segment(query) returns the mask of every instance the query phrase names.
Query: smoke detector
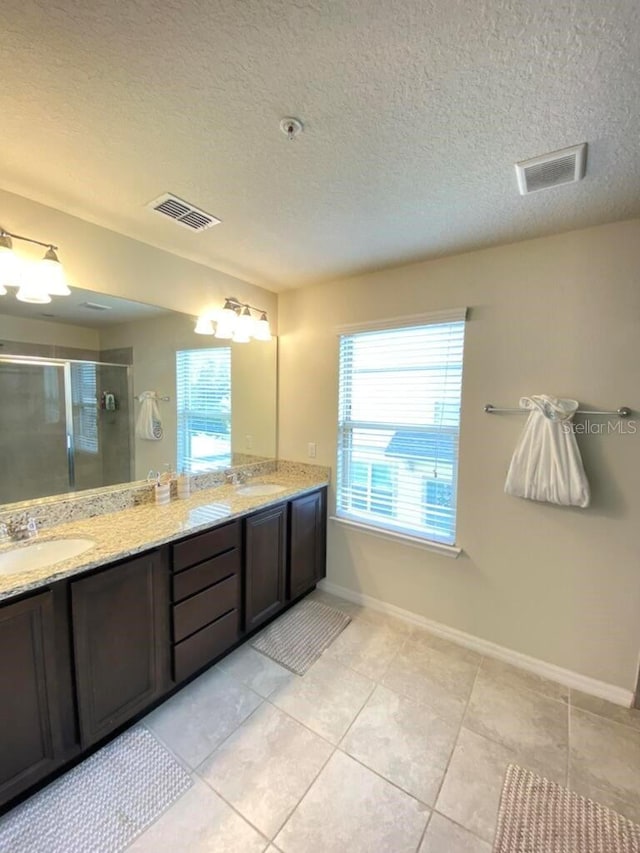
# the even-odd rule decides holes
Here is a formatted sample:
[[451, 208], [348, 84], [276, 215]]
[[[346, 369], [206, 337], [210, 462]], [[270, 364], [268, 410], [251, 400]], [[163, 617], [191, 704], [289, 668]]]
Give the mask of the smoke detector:
[[221, 222], [221, 220], [170, 193], [166, 193], [145, 205], [155, 212], [168, 218], [180, 225], [194, 231], [203, 231]]
[[303, 123], [298, 119], [294, 117], [286, 117], [280, 120], [280, 130], [288, 137], [289, 141], [293, 141], [304, 129]]
[[520, 194], [525, 195], [541, 190], [579, 181], [585, 176], [587, 143], [566, 148], [527, 160], [516, 163], [515, 166]]

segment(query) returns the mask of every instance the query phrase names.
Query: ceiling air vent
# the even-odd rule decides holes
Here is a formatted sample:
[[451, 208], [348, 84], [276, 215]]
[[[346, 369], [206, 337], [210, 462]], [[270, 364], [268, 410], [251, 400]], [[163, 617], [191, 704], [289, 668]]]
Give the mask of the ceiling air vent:
[[519, 190], [522, 195], [578, 181], [585, 175], [587, 143], [582, 144], [564, 149], [524, 161], [515, 164]]
[[98, 303], [86, 301], [79, 304], [79, 307], [95, 311], [106, 311], [111, 310], [112, 307]]
[[202, 231], [222, 221], [189, 203], [169, 193], [165, 193], [158, 198], [148, 203], [147, 207], [160, 214], [171, 219], [183, 227], [196, 231]]

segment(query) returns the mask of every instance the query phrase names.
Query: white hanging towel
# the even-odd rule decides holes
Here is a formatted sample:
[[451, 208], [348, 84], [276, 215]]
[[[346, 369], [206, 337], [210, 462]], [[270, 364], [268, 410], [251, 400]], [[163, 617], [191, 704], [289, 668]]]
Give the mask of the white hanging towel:
[[511, 461], [505, 485], [505, 493], [528, 499], [585, 508], [590, 504], [590, 489], [574, 433], [571, 427], [571, 421], [579, 405], [576, 400], [560, 399], [545, 395], [520, 398], [520, 407], [531, 411]]
[[146, 391], [139, 394], [140, 405], [140, 409], [136, 423], [136, 435], [140, 438], [146, 440], [161, 440], [163, 437], [163, 428], [158, 406], [156, 392], [150, 391]]

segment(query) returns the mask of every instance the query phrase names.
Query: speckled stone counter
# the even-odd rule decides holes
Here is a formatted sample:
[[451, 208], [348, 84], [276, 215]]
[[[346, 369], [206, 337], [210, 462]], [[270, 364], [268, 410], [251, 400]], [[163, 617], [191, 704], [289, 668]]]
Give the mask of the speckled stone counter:
[[283, 491], [266, 496], [244, 496], [238, 493], [242, 486], [224, 485], [198, 491], [186, 500], [173, 500], [165, 507], [149, 503], [47, 528], [36, 539], [23, 543], [9, 543], [0, 547], [0, 554], [38, 542], [57, 539], [86, 538], [94, 540], [96, 544], [79, 556], [41, 568], [9, 575], [0, 574], [0, 600], [7, 599], [50, 583], [145, 551], [296, 496], [328, 484], [330, 470], [322, 467], [291, 463], [283, 463], [272, 473], [251, 479], [248, 484], [270, 483], [283, 486]]

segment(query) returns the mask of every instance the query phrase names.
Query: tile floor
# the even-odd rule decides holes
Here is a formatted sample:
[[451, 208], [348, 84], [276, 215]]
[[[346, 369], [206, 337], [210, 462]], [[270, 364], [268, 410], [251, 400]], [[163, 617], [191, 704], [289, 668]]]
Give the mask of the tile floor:
[[195, 785], [128, 848], [139, 853], [222, 851], [226, 853], [361, 853], [490, 853], [499, 798], [507, 763], [517, 762], [614, 808], [640, 823], [640, 711], [629, 711], [471, 652], [398, 620], [316, 591], [312, 595], [350, 613], [353, 621], [302, 679], [293, 675], [245, 645], [142, 721], [191, 772]]

